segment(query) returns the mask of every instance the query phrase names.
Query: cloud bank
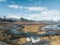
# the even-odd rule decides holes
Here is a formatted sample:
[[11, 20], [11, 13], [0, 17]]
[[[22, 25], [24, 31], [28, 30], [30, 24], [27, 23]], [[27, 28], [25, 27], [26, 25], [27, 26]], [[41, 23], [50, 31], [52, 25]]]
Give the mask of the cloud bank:
[[16, 9], [22, 9], [23, 7], [18, 5], [12, 4], [13, 5], [8, 5], [9, 8]]
[[[9, 5], [8, 7], [14, 9], [28, 9], [24, 11], [26, 11], [30, 13], [29, 15], [25, 14], [28, 16], [22, 16], [22, 17], [33, 20], [60, 20], [60, 10], [52, 9], [50, 10], [46, 7], [40, 7], [42, 6], [38, 7], [26, 7], [17, 5], [11, 4], [13, 5]], [[22, 15], [18, 15], [14, 14], [16, 15], [11, 14], [10, 17], [20, 18], [18, 17]], [[33, 13], [35, 14], [33, 14], [30, 12], [35, 11], [40, 12], [37, 14]]]

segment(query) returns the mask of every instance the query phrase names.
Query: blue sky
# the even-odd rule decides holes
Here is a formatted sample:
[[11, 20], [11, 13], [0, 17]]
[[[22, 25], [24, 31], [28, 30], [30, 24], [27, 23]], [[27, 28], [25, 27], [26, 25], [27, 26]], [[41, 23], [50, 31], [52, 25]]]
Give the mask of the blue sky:
[[18, 18], [22, 17], [33, 20], [60, 20], [60, 0], [0, 0], [0, 17], [5, 16], [6, 16], [10, 18]]

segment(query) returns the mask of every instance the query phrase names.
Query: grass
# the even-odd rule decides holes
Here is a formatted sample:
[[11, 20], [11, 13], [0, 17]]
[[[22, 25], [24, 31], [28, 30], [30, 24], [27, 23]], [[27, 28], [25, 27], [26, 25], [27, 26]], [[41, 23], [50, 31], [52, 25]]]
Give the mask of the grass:
[[[41, 25], [36, 24], [38, 25], [23, 25], [26, 27], [22, 30], [25, 32], [35, 33], [38, 34], [44, 33], [46, 32], [41, 32], [41, 27], [45, 26], [45, 24], [39, 24]], [[42, 40], [50, 40], [50, 42], [51, 40], [50, 45], [60, 45], [60, 36], [49, 36], [52, 38], [50, 39], [47, 37], [41, 37]], [[18, 39], [16, 43], [19, 45], [20, 45], [27, 42], [25, 37]], [[2, 40], [6, 37], [3, 36], [3, 32], [2, 34], [0, 30], [0, 40]], [[0, 24], [3, 25], [7, 25], [5, 24]], [[7, 37], [6, 40], [8, 40]], [[9, 23], [8, 25], [10, 25]], [[19, 22], [19, 24], [20, 24], [20, 23]]]

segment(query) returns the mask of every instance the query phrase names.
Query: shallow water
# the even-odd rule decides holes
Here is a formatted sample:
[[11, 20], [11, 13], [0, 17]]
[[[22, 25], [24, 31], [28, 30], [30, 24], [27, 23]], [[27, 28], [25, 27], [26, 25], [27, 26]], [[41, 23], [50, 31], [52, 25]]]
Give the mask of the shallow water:
[[4, 42], [0, 41], [0, 45], [10, 45]]
[[50, 45], [50, 41], [47, 41], [43, 40], [38, 43], [33, 44], [30, 42], [28, 42], [22, 45]]

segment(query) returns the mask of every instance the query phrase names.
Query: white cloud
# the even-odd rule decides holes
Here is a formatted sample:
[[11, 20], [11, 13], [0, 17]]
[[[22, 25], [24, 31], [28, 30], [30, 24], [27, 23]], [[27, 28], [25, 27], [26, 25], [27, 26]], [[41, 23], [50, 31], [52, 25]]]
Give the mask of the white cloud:
[[[25, 7], [24, 8], [29, 10], [27, 11], [39, 11], [41, 13], [35, 14], [31, 14], [24, 17], [23, 15], [22, 17], [33, 20], [60, 20], [60, 10], [54, 10], [56, 9], [52, 10], [49, 10], [45, 7]], [[24, 6], [21, 7], [17, 5], [11, 5], [8, 7], [16, 9], [20, 8], [21, 10], [23, 7]], [[20, 18], [22, 16], [20, 15], [15, 15], [17, 14], [13, 15], [15, 14], [10, 14], [10, 17]], [[12, 16], [11, 17], [11, 15], [12, 15]]]
[[20, 19], [18, 18], [23, 17], [19, 14], [8, 14], [8, 16], [6, 17], [11, 18], [15, 18]]
[[8, 17], [11, 18], [15, 18], [19, 19], [19, 18], [23, 17], [30, 20], [56, 20], [54, 21], [60, 20], [60, 11], [58, 10], [46, 10], [48, 11], [44, 11], [39, 14], [32, 14], [25, 16], [23, 16], [19, 14], [8, 14]]
[[6, 0], [0, 0], [0, 2], [6, 2]]
[[14, 5], [10, 5], [7, 7], [11, 8], [16, 9], [22, 9], [24, 7], [22, 6], [21, 6], [13, 4]]
[[24, 7], [29, 10], [27, 11], [44, 11], [49, 10], [45, 7]]
[[14, 4], [10, 5], [8, 5], [9, 8], [18, 9], [22, 9], [23, 8], [28, 10], [29, 11], [44, 11], [49, 10], [45, 7], [27, 7], [21, 6]]
[[44, 11], [39, 14], [32, 14], [27, 17], [27, 19], [38, 20], [56, 20], [54, 21], [60, 20], [60, 11], [58, 10], [47, 10], [49, 11]]

